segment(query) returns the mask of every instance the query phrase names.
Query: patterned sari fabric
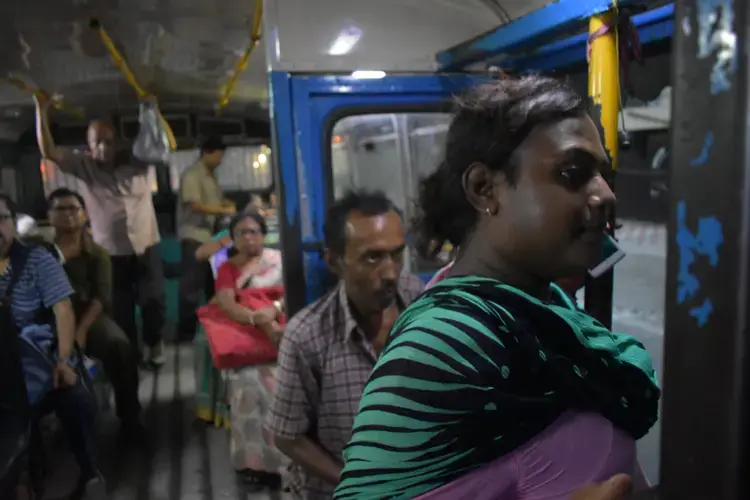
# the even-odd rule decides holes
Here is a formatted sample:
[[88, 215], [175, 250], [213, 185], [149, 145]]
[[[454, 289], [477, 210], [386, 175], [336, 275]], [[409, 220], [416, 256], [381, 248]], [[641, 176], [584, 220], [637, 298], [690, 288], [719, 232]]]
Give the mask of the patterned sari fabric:
[[227, 393], [227, 374], [216, 369], [213, 362], [209, 344], [203, 327], [200, 323], [193, 343], [194, 363], [194, 373], [196, 385], [195, 406], [196, 417], [200, 420], [222, 428], [229, 428], [230, 421], [229, 408], [229, 401]]
[[445, 279], [427, 291], [401, 315], [363, 393], [350, 444], [344, 451], [345, 467], [334, 499], [412, 499], [449, 483], [528, 443], [568, 410], [596, 412], [635, 439], [644, 436], [657, 420], [660, 392], [649, 355], [638, 341], [627, 335], [614, 334], [574, 305], [564, 292], [552, 284], [549, 301], [544, 303], [514, 288], [488, 278], [458, 277]]
[[229, 380], [232, 386], [230, 404], [232, 421], [230, 447], [232, 465], [237, 470], [248, 469], [270, 473], [281, 474], [285, 471], [289, 463], [288, 459], [275, 448], [271, 437], [263, 431], [263, 423], [269, 407], [272, 403], [275, 379], [275, 366], [266, 366], [250, 367], [232, 372]]
[[[275, 365], [251, 366], [236, 370], [228, 371], [229, 385], [228, 391], [231, 428], [230, 446], [232, 462], [236, 470], [249, 469], [255, 471], [281, 474], [288, 466], [288, 460], [264, 435], [263, 424], [270, 405], [273, 399], [274, 373], [275, 369]], [[216, 287], [217, 291], [229, 288], [236, 290], [277, 286], [282, 284], [281, 254], [277, 250], [265, 249], [258, 265], [239, 270], [231, 261], [224, 262], [217, 273]]]

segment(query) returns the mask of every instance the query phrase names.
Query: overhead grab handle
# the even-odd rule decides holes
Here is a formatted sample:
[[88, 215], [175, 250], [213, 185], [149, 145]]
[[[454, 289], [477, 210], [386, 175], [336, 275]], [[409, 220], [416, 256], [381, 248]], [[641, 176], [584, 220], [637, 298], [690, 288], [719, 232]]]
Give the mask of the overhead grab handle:
[[[90, 19], [90, 27], [97, 31], [114, 64], [122, 73], [128, 83], [136, 92], [140, 101], [149, 101], [155, 104], [156, 100], [153, 95], [145, 90], [138, 82], [135, 75], [128, 65], [124, 57], [117, 48], [114, 42], [108, 34], [97, 18]], [[177, 146], [173, 131], [166, 120], [159, 111], [157, 113], [161, 127], [166, 135], [170, 150], [175, 151]]]
[[33, 86], [29, 84], [21, 78], [13, 75], [9, 75], [4, 78], [7, 82], [20, 90], [36, 97], [41, 102], [47, 101], [52, 99], [54, 108], [72, 115], [80, 119], [84, 119], [84, 112], [82, 108], [78, 107], [73, 107], [65, 103], [62, 99], [57, 96], [53, 96], [47, 92], [39, 88]]
[[263, 6], [263, 0], [256, 0], [252, 30], [250, 36], [250, 44], [235, 65], [232, 73], [227, 81], [222, 88], [221, 95], [216, 111], [217, 115], [226, 107], [229, 102], [232, 93], [236, 84], [239, 75], [247, 69], [249, 58], [261, 39], [261, 29]]

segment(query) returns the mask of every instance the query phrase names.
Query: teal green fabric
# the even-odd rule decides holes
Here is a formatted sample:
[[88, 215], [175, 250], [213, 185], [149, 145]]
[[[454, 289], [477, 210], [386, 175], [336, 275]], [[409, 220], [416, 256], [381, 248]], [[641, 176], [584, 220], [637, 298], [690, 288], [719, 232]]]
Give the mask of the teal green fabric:
[[212, 241], [217, 241], [225, 237], [229, 237], [230, 236], [228, 228], [217, 233], [213, 236]]
[[582, 310], [557, 286], [552, 286], [547, 304], [517, 289], [488, 278], [456, 277], [443, 280], [427, 291], [400, 316], [364, 390], [351, 441], [344, 452], [345, 467], [334, 499], [411, 499], [446, 484], [523, 445], [568, 410], [596, 411], [638, 440], [657, 422], [660, 391], [649, 354], [634, 337], [612, 333]]

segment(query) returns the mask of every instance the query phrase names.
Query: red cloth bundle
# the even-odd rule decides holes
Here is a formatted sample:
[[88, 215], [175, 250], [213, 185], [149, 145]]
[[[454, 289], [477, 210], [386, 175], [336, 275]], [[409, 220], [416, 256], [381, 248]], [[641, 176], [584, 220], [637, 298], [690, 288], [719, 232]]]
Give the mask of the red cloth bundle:
[[[230, 369], [248, 366], [272, 363], [276, 360], [278, 353], [277, 348], [269, 338], [259, 329], [250, 325], [243, 325], [229, 319], [217, 304], [208, 304], [198, 309], [197, 314], [199, 319], [205, 330], [211, 352], [214, 365], [219, 369]], [[237, 293], [237, 302], [251, 310], [257, 310], [273, 306], [274, 301], [281, 300], [284, 294], [283, 286], [267, 288], [242, 290]], [[283, 314], [278, 320], [282, 327], [287, 320]]]

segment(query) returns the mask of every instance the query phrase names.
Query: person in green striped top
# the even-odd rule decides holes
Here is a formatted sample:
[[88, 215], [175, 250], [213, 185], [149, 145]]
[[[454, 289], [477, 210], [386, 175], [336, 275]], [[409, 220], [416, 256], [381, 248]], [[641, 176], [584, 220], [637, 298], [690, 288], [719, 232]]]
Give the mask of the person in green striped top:
[[635, 338], [613, 333], [579, 308], [553, 281], [583, 273], [598, 261], [615, 198], [606, 181], [612, 168], [595, 124], [586, 112], [586, 103], [566, 85], [546, 77], [530, 76], [485, 84], [457, 102], [457, 111], [448, 132], [444, 163], [421, 183], [415, 231], [424, 242], [448, 241], [460, 249], [448, 277], [428, 290], [401, 314], [363, 392], [335, 499], [512, 500], [588, 498], [588, 483], [602, 483], [621, 474], [639, 478], [634, 445], [657, 421], [660, 392], [649, 355]]

